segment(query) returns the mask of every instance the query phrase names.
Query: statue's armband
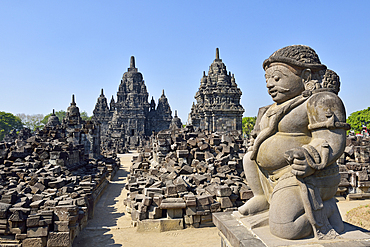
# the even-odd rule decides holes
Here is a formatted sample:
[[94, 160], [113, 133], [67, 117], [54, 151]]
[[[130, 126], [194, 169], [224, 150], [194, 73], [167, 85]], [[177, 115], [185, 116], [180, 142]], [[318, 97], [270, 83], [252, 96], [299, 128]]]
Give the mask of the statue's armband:
[[318, 92], [320, 93], [313, 94], [307, 103], [307, 107], [309, 122], [308, 129], [312, 131], [312, 130], [323, 129], [343, 129], [348, 130], [350, 129], [350, 125], [346, 123], [346, 118], [345, 109], [343, 104], [341, 100], [336, 94], [329, 92]]

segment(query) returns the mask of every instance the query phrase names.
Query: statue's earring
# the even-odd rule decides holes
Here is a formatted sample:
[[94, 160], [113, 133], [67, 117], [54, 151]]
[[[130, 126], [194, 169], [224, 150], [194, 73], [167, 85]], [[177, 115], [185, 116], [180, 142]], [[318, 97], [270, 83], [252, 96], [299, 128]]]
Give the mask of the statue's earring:
[[317, 80], [311, 80], [307, 82], [306, 82], [304, 86], [305, 87], [305, 91], [306, 90], [312, 91], [316, 89], [316, 86]]
[[301, 77], [304, 84], [305, 90], [312, 91], [317, 88], [316, 87], [317, 80], [312, 80], [312, 74], [310, 69], [304, 69], [302, 72], [302, 73]]

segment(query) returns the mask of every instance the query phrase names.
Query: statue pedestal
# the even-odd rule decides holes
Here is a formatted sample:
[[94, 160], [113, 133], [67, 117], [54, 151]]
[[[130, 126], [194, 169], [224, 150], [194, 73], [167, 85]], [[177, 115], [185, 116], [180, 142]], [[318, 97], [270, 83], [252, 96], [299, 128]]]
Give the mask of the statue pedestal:
[[268, 222], [268, 212], [266, 212], [252, 216], [242, 216], [236, 211], [232, 212], [227, 212], [213, 213], [213, 222], [219, 230], [219, 234], [221, 238], [221, 247], [242, 247], [246, 246], [261, 247], [295, 246], [326, 247], [332, 246], [341, 247], [370, 246], [370, 237], [367, 230], [354, 226], [345, 222], [345, 231], [340, 234], [340, 238], [331, 240], [317, 240], [312, 237], [298, 240], [289, 240], [278, 238], [270, 233]]

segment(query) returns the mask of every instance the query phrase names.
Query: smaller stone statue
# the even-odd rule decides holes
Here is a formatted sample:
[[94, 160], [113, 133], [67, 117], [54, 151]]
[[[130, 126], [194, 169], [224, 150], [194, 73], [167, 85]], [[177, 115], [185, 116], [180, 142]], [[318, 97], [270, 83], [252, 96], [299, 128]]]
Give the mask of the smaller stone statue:
[[298, 239], [306, 237], [312, 234], [319, 239], [329, 239], [336, 238], [339, 232], [343, 232], [344, 226], [334, 198], [340, 179], [339, 169], [336, 161], [344, 151], [346, 134], [349, 126], [346, 122], [345, 108], [341, 100], [337, 95], [340, 87], [339, 76], [333, 71], [328, 69], [321, 63], [317, 54], [312, 48], [301, 45], [293, 45], [278, 50], [265, 60], [263, 64], [268, 92], [275, 103], [269, 106], [260, 108], [255, 127], [252, 133], [253, 139], [246, 155], [243, 160], [243, 164], [247, 180], [255, 196], [238, 209], [241, 214], [246, 215], [256, 214], [269, 209], [269, 223], [271, 233], [279, 237], [287, 239]]

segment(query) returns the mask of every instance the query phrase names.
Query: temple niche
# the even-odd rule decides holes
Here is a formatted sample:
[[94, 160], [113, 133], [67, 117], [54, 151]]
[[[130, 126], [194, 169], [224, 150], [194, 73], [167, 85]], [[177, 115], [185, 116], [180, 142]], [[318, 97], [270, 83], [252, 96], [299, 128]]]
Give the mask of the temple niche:
[[197, 103], [192, 105], [188, 120], [189, 123], [196, 127], [214, 132], [217, 131], [225, 131], [242, 130], [242, 116], [244, 112], [244, 108], [240, 105], [240, 100], [242, 93], [238, 87], [235, 80], [234, 74], [228, 73], [225, 65], [219, 57], [219, 49], [216, 47], [216, 58], [210, 66], [207, 76], [204, 70], [199, 89], [195, 96], [196, 102]]
[[153, 96], [150, 103], [148, 101], [148, 92], [142, 75], [135, 66], [135, 59], [132, 55], [129, 69], [123, 74], [121, 82], [118, 89], [116, 101], [112, 95], [109, 106], [102, 90], [93, 112], [93, 120], [100, 122], [101, 128], [101, 137], [103, 145], [109, 145], [108, 149], [114, 149], [119, 152], [122, 152], [124, 147], [142, 146], [147, 138], [151, 135], [153, 131], [157, 132], [164, 129], [168, 129], [172, 120], [172, 112], [168, 100], [163, 91], [159, 99], [157, 108]]

